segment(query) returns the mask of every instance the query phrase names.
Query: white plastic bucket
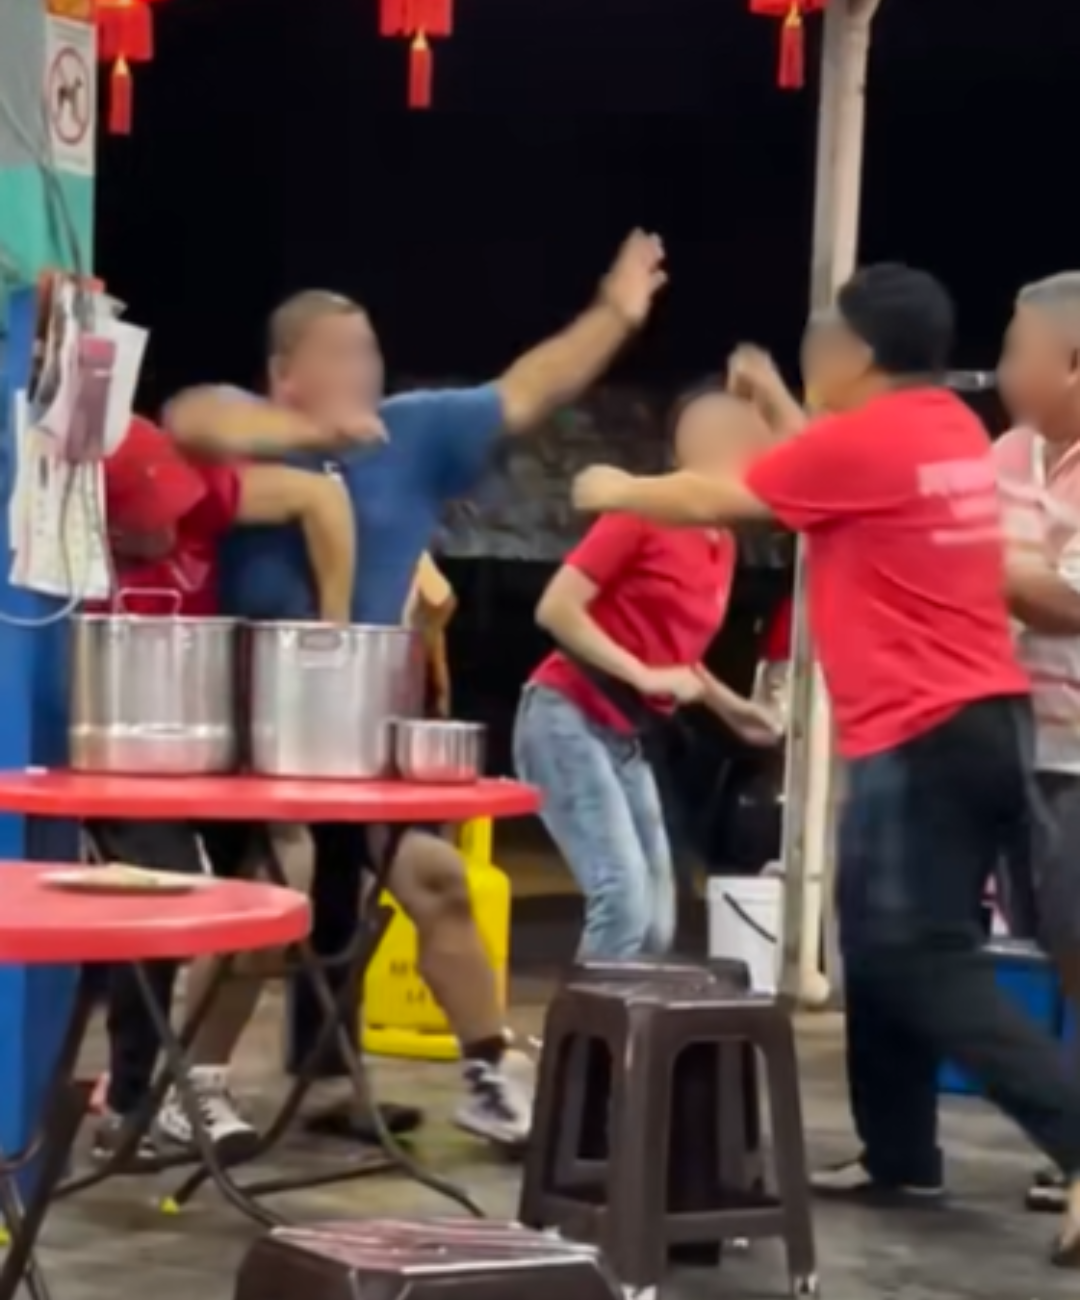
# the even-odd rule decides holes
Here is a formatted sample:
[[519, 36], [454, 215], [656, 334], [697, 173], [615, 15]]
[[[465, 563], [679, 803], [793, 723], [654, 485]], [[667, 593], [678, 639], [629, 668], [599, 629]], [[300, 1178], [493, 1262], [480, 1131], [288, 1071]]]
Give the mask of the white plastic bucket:
[[778, 876], [732, 877], [719, 876], [709, 878], [707, 895], [709, 915], [709, 957], [743, 960], [749, 969], [752, 989], [756, 992], [775, 994], [778, 986], [784, 883]]

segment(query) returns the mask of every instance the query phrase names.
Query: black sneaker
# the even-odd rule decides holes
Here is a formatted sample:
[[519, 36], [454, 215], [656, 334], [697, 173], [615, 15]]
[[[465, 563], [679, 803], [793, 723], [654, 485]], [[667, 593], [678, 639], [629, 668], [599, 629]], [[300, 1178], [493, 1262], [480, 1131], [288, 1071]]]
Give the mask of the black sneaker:
[[[92, 1157], [96, 1162], [104, 1164], [116, 1156], [127, 1137], [128, 1129], [126, 1117], [109, 1112], [105, 1112], [95, 1130], [92, 1148]], [[131, 1155], [124, 1163], [122, 1168], [136, 1168], [155, 1164], [162, 1158], [151, 1132], [143, 1133]]]
[[1030, 1211], [1040, 1213], [1060, 1213], [1065, 1210], [1067, 1202], [1067, 1184], [1063, 1175], [1054, 1167], [1048, 1167], [1038, 1171], [1035, 1175], [1025, 1197], [1025, 1206]]
[[944, 1187], [939, 1184], [897, 1184], [885, 1183], [873, 1178], [860, 1157], [835, 1164], [814, 1172], [810, 1178], [811, 1189], [817, 1195], [828, 1198], [850, 1200], [876, 1204], [901, 1203], [935, 1205], [944, 1198]]

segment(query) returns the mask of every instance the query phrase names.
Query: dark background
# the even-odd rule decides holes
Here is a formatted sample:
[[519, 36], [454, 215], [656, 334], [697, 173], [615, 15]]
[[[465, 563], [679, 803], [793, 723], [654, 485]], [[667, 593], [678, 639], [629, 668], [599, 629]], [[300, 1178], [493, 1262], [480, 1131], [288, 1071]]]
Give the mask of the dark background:
[[[714, 366], [740, 337], [763, 342], [791, 366], [806, 310], [816, 87], [788, 95], [775, 88], [777, 24], [748, 15], [743, 0], [457, 0], [457, 33], [437, 48], [436, 112], [407, 114], [405, 44], [376, 36], [376, 0], [166, 0], [155, 7], [159, 51], [152, 66], [137, 69], [135, 135], [103, 142], [99, 178], [97, 267], [154, 337], [144, 399], [148, 409], [180, 384], [216, 380], [255, 383], [261, 374], [262, 322], [277, 299], [301, 287], [330, 287], [366, 303], [385, 342], [391, 374], [468, 379], [488, 376], [582, 305], [622, 234], [635, 223], [660, 229], [669, 247], [672, 284], [653, 324], [616, 373], [628, 382], [673, 386]], [[870, 78], [863, 259], [896, 258], [928, 266], [951, 284], [962, 310], [959, 365], [991, 365], [1015, 290], [1025, 280], [1080, 264], [1080, 3], [1060, 0], [884, 0], [877, 22]], [[501, 737], [519, 681], [543, 649], [529, 617], [544, 571], [476, 562], [454, 568], [464, 599], [455, 639], [462, 709], [494, 719]], [[725, 655], [739, 678], [751, 671], [753, 633], [776, 590], [746, 592]], [[813, 73], [820, 23], [814, 19], [808, 63]]]

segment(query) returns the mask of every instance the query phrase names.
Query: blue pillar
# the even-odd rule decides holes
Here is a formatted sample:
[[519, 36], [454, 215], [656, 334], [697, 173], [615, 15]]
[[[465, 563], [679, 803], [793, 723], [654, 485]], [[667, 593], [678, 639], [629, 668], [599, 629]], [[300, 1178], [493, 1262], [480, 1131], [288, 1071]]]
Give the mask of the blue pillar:
[[[61, 766], [66, 758], [66, 627], [25, 628], [3, 619], [40, 619], [57, 608], [56, 602], [11, 587], [7, 580], [11, 551], [7, 512], [16, 461], [11, 417], [13, 394], [27, 388], [30, 378], [37, 305], [35, 288], [40, 272], [49, 267], [90, 270], [93, 198], [92, 158], [56, 155], [57, 169], [49, 181], [30, 147], [41, 136], [42, 96], [48, 89], [49, 52], [73, 30], [49, 15], [43, 0], [0, 0], [0, 77], [6, 107], [21, 129], [0, 114], [0, 238], [5, 294], [0, 307], [0, 715], [0, 768], [7, 770], [34, 765]], [[0, 1148], [10, 1152], [22, 1146], [30, 1135], [71, 1002], [75, 971], [65, 968], [0, 966]], [[30, 858], [72, 861], [78, 856], [77, 828], [72, 824], [28, 821], [0, 814], [0, 862]], [[74, 45], [92, 54], [91, 26], [74, 31]], [[67, 220], [59, 223], [49, 206], [63, 201]], [[92, 133], [93, 61], [90, 56], [89, 91]], [[81, 9], [89, 23], [90, 6]], [[79, 244], [74, 256], [70, 236]]]

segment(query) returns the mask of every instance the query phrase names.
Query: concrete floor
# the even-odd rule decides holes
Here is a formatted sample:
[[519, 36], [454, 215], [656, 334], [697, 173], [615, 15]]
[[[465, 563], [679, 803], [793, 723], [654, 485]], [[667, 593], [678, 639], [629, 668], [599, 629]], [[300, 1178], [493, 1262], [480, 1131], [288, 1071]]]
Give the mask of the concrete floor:
[[[1045, 1300], [1077, 1294], [1080, 1280], [1054, 1271], [1042, 1262], [1053, 1221], [1024, 1214], [1018, 1202], [1033, 1159], [1022, 1140], [980, 1102], [951, 1101], [946, 1104], [945, 1132], [956, 1204], [950, 1209], [907, 1215], [824, 1206], [816, 1214], [822, 1293], [826, 1300], [863, 1300], [868, 1296], [924, 1300], [977, 1296], [981, 1300]], [[56, 1300], [103, 1300], [127, 1293], [162, 1300], [228, 1300], [235, 1267], [255, 1231], [206, 1191], [178, 1217], [163, 1216], [153, 1204], [176, 1175], [118, 1180], [55, 1208], [47, 1226], [42, 1257]], [[423, 1104], [429, 1116], [417, 1148], [425, 1161], [442, 1175], [464, 1182], [491, 1215], [513, 1217], [519, 1176], [512, 1165], [454, 1130], [448, 1122], [458, 1093], [456, 1067], [381, 1061], [374, 1066], [378, 1095]], [[838, 1017], [824, 1016], [804, 1020], [800, 1032], [809, 1143], [814, 1159], [834, 1159], [849, 1151]], [[299, 1219], [447, 1212], [446, 1203], [401, 1177], [386, 1175], [275, 1201], [280, 1210]], [[721, 1269], [673, 1273], [666, 1294], [688, 1300], [704, 1297], [781, 1297], [788, 1291], [781, 1250], [763, 1242], [744, 1255], [726, 1259]], [[265, 1112], [280, 1084], [280, 1001], [271, 995], [242, 1052], [237, 1081], [257, 1117]], [[538, 1028], [546, 982], [522, 978], [514, 989], [515, 1023], [526, 1032]], [[322, 1163], [342, 1147], [334, 1143], [313, 1148], [312, 1139], [296, 1136], [280, 1160], [283, 1165]]]

